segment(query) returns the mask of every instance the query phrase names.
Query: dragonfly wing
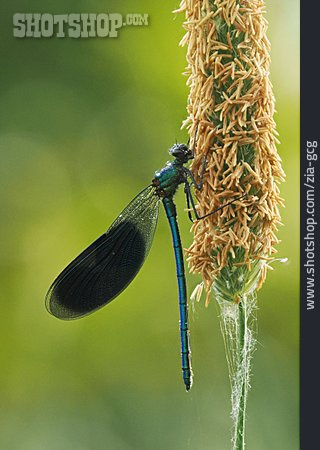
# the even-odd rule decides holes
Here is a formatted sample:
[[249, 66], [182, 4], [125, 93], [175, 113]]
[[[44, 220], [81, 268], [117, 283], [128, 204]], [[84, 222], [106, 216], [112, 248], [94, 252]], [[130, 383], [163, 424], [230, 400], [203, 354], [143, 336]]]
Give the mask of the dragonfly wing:
[[132, 201], [122, 212], [106, 232], [95, 241], [66, 267], [53, 283], [46, 296], [46, 306], [49, 312], [60, 319], [75, 319], [88, 314], [107, 304], [120, 294], [129, 284], [139, 271], [151, 247], [157, 222], [159, 209], [159, 199], [153, 186], [148, 186], [135, 197]]

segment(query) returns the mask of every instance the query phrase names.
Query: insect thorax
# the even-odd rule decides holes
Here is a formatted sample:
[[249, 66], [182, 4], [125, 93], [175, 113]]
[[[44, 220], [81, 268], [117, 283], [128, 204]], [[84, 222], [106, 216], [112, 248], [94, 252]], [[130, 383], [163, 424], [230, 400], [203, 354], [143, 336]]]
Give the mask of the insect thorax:
[[174, 162], [169, 162], [165, 167], [155, 173], [155, 176], [151, 183], [157, 188], [157, 194], [161, 197], [173, 196], [177, 190], [178, 186], [183, 180], [183, 174], [182, 167]]

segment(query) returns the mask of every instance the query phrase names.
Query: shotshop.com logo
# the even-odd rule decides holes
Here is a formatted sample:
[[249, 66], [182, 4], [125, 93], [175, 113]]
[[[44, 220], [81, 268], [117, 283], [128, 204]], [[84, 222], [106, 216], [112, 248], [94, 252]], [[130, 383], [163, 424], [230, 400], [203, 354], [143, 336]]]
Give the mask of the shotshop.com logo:
[[19, 38], [42, 38], [55, 37], [62, 38], [66, 37], [75, 38], [107, 37], [114, 38], [118, 36], [118, 29], [127, 26], [143, 26], [148, 25], [148, 14], [128, 14], [124, 16], [119, 13], [106, 14], [104, 13], [97, 14], [91, 13], [71, 14], [55, 15], [50, 14], [22, 13], [17, 13], [13, 15], [13, 36]]

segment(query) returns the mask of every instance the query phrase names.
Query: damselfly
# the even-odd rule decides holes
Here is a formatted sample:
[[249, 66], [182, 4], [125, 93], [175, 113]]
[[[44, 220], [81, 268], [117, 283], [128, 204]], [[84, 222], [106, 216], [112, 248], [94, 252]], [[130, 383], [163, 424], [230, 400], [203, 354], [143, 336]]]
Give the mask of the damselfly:
[[188, 320], [187, 292], [182, 248], [177, 220], [176, 208], [173, 199], [179, 185], [184, 183], [184, 190], [187, 198], [188, 214], [192, 221], [191, 207], [197, 220], [204, 218], [244, 196], [239, 197], [204, 216], [200, 217], [197, 212], [191, 190], [192, 185], [197, 189], [201, 189], [206, 163], [204, 158], [199, 182], [196, 182], [192, 172], [184, 165], [194, 157], [193, 151], [186, 144], [174, 144], [168, 151], [176, 159], [167, 163], [165, 167], [156, 172], [151, 184], [139, 193], [120, 214], [107, 231], [70, 263], [55, 280], [48, 291], [46, 298], [46, 307], [51, 314], [60, 319], [74, 319], [82, 317], [109, 303], [115, 298], [129, 285], [140, 269], [150, 249], [157, 224], [160, 200], [162, 201], [170, 226], [172, 237], [176, 264], [179, 298], [181, 353], [183, 379], [187, 390], [191, 389], [192, 381], [191, 357]]

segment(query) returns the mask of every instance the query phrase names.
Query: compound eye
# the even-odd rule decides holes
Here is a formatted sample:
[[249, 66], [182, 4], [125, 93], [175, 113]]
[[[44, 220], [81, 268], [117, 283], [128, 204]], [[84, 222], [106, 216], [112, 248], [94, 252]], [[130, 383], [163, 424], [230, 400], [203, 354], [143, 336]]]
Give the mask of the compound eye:
[[181, 150], [180, 146], [176, 144], [172, 146], [169, 150], [169, 152], [172, 156], [177, 157], [181, 156], [184, 153]]

